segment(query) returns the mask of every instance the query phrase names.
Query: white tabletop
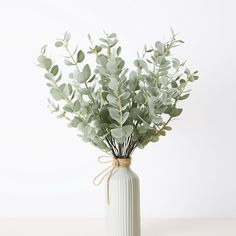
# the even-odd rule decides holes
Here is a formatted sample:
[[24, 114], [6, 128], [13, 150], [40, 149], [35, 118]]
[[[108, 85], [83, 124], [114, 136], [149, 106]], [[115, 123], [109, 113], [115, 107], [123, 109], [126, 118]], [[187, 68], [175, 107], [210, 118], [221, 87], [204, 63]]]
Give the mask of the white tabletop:
[[[95, 236], [104, 236], [104, 224], [102, 219], [71, 219], [67, 218], [63, 219], [38, 219], [0, 219], [0, 235], [3, 236]], [[236, 236], [236, 219], [142, 219], [142, 236]]]

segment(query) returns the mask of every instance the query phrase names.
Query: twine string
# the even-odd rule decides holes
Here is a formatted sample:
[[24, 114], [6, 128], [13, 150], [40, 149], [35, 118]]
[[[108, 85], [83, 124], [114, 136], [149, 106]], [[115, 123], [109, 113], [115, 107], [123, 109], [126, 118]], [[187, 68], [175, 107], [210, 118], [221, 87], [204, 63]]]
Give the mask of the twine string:
[[[113, 163], [112, 164], [103, 170], [96, 176], [94, 177], [93, 182], [94, 185], [100, 185], [107, 176], [106, 186], [107, 184], [106, 197], [108, 206], [110, 202], [109, 195], [109, 182], [114, 170], [119, 167], [122, 166], [122, 167], [126, 167], [130, 166], [131, 162], [131, 158], [113, 158], [109, 156], [101, 156], [99, 157], [98, 158], [98, 162], [102, 164], [111, 163]], [[104, 160], [101, 158], [110, 158], [108, 159]]]

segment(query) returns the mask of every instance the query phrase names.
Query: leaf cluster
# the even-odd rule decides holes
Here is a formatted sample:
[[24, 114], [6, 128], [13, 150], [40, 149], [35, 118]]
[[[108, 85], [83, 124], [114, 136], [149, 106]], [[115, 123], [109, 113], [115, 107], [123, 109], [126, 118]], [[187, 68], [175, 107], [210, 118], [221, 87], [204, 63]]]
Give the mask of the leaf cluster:
[[176, 38], [176, 34], [172, 30], [172, 36], [170, 40], [166, 42], [157, 41], [153, 47], [149, 48], [145, 46], [143, 54], [138, 56], [134, 61], [135, 69], [130, 71], [125, 66], [125, 62], [121, 55], [121, 47], [117, 46], [118, 42], [116, 33], [109, 34], [105, 33], [105, 36], [99, 39], [99, 43], [94, 44], [89, 34], [89, 39], [91, 43], [88, 53], [95, 55], [96, 65], [92, 70], [91, 66], [85, 63], [85, 53], [77, 47], [72, 51], [69, 47], [69, 42], [71, 37], [70, 33], [65, 32], [64, 37], [56, 41], [55, 46], [63, 48], [66, 54], [64, 60], [65, 66], [71, 67], [71, 73], [67, 74], [63, 74], [61, 68], [50, 57], [46, 55], [46, 45], [41, 49], [41, 53], [38, 59], [38, 65], [45, 70], [45, 78], [50, 91], [51, 96], [54, 101], [49, 100], [49, 106], [52, 112], [56, 112], [59, 118], [63, 118], [68, 120], [68, 126], [79, 129], [79, 134], [85, 142], [90, 142], [105, 152], [111, 154], [115, 157], [126, 158], [130, 156], [136, 147], [143, 148], [150, 142], [157, 142], [161, 136], [165, 136], [167, 132], [171, 130], [169, 124], [172, 119], [179, 116], [182, 112], [182, 108], [177, 107], [179, 101], [187, 99], [190, 94], [190, 90], [186, 90], [187, 84], [198, 79], [197, 71], [192, 72], [185, 67], [185, 63], [172, 56], [171, 52], [173, 48], [178, 46], [184, 42]]

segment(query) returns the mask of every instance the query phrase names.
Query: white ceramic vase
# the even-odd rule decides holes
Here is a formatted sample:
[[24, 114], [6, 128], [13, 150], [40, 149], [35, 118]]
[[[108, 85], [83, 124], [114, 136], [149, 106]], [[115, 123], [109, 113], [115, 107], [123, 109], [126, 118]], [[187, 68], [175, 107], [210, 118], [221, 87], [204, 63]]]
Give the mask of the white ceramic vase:
[[109, 181], [109, 204], [106, 203], [106, 236], [140, 236], [140, 200], [139, 183], [139, 179], [137, 175], [132, 171], [130, 167], [120, 167], [122, 166], [116, 168], [113, 172], [111, 177]]

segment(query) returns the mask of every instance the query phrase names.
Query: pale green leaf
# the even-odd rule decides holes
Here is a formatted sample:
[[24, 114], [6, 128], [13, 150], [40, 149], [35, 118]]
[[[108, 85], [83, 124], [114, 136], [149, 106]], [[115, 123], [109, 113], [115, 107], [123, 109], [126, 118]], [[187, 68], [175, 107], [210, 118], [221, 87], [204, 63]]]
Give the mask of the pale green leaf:
[[108, 84], [109, 88], [113, 90], [116, 90], [118, 86], [118, 82], [116, 78], [112, 77], [111, 76], [110, 81]]
[[67, 30], [64, 34], [64, 40], [68, 43], [71, 37], [71, 35]]
[[83, 75], [85, 79], [86, 82], [89, 78], [91, 74], [91, 72], [90, 68], [88, 64], [86, 64], [83, 68]]
[[68, 112], [72, 113], [73, 111], [73, 109], [68, 105], [66, 105], [62, 108], [67, 112]]
[[123, 127], [123, 130], [125, 131], [125, 135], [127, 139], [133, 132], [133, 126], [131, 125], [127, 125]]
[[115, 120], [119, 123], [121, 122], [121, 117], [119, 111], [114, 108], [110, 108], [109, 111], [109, 115], [110, 113], [111, 118]]
[[58, 40], [55, 44], [56, 47], [60, 47], [63, 46], [63, 42], [59, 41]]
[[120, 128], [114, 128], [116, 129], [111, 129], [111, 133], [113, 137], [118, 139], [123, 138], [126, 134], [124, 129]]
[[59, 92], [61, 91], [57, 91], [59, 90], [55, 88], [51, 88], [50, 91], [50, 93], [53, 98], [53, 99], [58, 100], [64, 99], [63, 98], [63, 97], [61, 93]]
[[71, 66], [75, 64], [73, 63], [67, 59], [65, 59], [64, 62], [67, 66]]
[[122, 117], [122, 123], [121, 121], [122, 125], [127, 121], [127, 120], [129, 116], [129, 112], [125, 112]]

